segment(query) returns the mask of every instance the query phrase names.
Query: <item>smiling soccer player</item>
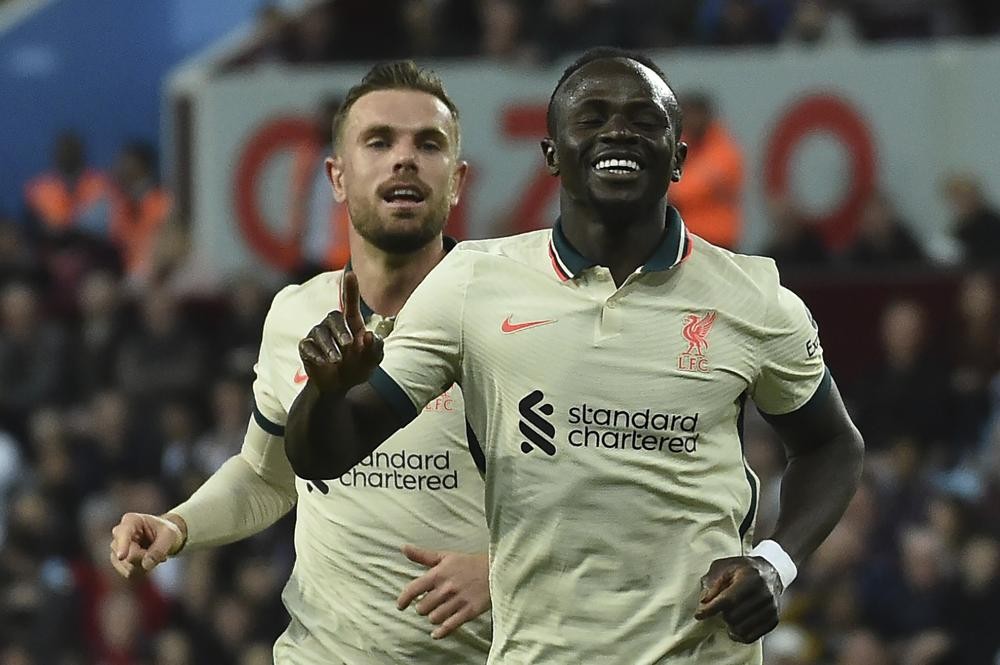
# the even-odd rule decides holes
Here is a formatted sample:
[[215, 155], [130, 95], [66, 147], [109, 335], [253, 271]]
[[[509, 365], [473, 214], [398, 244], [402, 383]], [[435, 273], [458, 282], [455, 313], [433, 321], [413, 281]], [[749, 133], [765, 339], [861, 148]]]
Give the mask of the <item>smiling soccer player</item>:
[[[660, 68], [643, 56], [611, 49], [588, 52], [568, 69], [553, 93], [543, 154], [551, 173], [560, 178], [560, 217], [552, 229], [502, 239], [461, 243], [425, 280], [406, 304], [386, 345], [363, 333], [354, 301], [312, 331], [334, 343], [303, 357], [311, 380], [290, 410], [286, 448], [298, 473], [337, 473], [354, 466], [452, 380], [462, 385], [471, 431], [481, 444], [490, 532], [494, 637], [490, 663], [755, 665], [761, 663], [760, 637], [777, 625], [779, 595], [841, 516], [859, 481], [864, 447], [825, 365], [812, 319], [802, 301], [781, 285], [772, 260], [730, 253], [691, 235], [667, 199], [668, 183], [681, 179], [687, 146], [679, 142], [681, 120], [676, 98]], [[742, 454], [742, 421], [750, 399], [779, 432], [788, 454], [777, 527], [767, 540], [752, 548], [759, 485]], [[547, 321], [544, 325], [505, 335], [510, 321]]]

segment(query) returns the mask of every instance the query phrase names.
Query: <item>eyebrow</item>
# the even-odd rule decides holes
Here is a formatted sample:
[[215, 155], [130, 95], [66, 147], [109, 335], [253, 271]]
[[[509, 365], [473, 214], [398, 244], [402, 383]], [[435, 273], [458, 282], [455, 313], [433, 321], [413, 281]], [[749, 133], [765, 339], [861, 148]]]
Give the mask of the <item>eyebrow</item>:
[[[662, 115], [666, 118], [667, 122], [672, 125], [669, 110], [670, 109], [662, 107], [652, 100], [643, 98], [636, 98], [625, 102], [625, 109], [630, 112], [643, 111], [652, 111]], [[610, 100], [602, 98], [590, 98], [581, 101], [569, 109], [571, 113], [575, 111], [584, 111], [592, 109], [603, 109], [613, 104]]]
[[[437, 127], [428, 126], [417, 129], [413, 134], [418, 139], [426, 139], [431, 138], [439, 140], [446, 144], [450, 144], [450, 137], [448, 133]], [[401, 132], [399, 129], [390, 125], [383, 124], [381, 125], [375, 125], [365, 128], [358, 136], [363, 140], [375, 136], [391, 136]]]

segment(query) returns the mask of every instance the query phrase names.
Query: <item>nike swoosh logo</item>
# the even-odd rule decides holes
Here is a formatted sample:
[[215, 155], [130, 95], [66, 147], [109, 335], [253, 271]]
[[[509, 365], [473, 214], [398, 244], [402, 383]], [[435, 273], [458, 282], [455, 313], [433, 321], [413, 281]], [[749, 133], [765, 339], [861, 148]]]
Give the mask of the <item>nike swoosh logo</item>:
[[296, 372], [293, 378], [293, 382], [296, 384], [302, 384], [308, 380], [308, 375], [304, 371], [304, 370], [301, 366]]
[[506, 334], [518, 332], [523, 330], [548, 324], [555, 322], [555, 320], [545, 320], [531, 321], [519, 323], [512, 323], [511, 321], [512, 315], [510, 315], [501, 323], [501, 331]]

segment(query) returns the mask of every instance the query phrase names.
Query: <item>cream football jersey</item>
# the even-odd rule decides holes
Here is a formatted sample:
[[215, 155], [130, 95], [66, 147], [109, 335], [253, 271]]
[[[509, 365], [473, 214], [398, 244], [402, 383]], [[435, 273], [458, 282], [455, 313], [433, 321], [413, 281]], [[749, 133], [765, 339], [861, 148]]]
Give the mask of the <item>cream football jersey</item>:
[[[290, 626], [274, 646], [277, 663], [309, 664], [382, 665], [388, 663], [436, 663], [442, 665], [485, 663], [491, 632], [489, 613], [468, 623], [446, 638], [434, 641], [429, 635], [434, 626], [412, 608], [400, 613], [394, 602], [405, 585], [425, 571], [404, 557], [399, 548], [407, 543], [433, 549], [473, 553], [487, 551], [488, 539], [483, 506], [484, 482], [468, 448], [462, 393], [452, 385], [429, 399], [418, 417], [354, 469], [340, 477], [321, 481], [294, 480], [298, 496], [295, 535], [296, 563], [282, 597], [291, 616]], [[307, 380], [298, 356], [297, 343], [332, 310], [340, 308], [341, 271], [321, 274], [302, 285], [287, 287], [277, 295], [265, 323], [254, 391], [256, 424], [277, 438], [283, 435], [287, 411]], [[384, 335], [390, 333], [392, 322], [362, 306], [369, 327]]]
[[731, 641], [720, 617], [700, 623], [694, 619], [702, 577], [714, 559], [749, 552], [758, 496], [758, 481], [745, 463], [740, 430], [748, 399], [766, 414], [783, 414], [798, 409], [829, 385], [816, 330], [804, 303], [781, 285], [772, 260], [730, 253], [688, 234], [677, 212], [669, 208], [665, 237], [648, 262], [617, 288], [608, 270], [587, 260], [572, 248], [559, 227], [502, 239], [461, 243], [423, 282], [402, 310], [371, 383], [404, 417], [411, 417], [453, 381], [462, 387], [474, 445], [480, 448], [485, 467], [494, 623], [491, 663], [565, 665], [588, 663], [747, 665], [761, 663], [760, 644], [742, 645]]

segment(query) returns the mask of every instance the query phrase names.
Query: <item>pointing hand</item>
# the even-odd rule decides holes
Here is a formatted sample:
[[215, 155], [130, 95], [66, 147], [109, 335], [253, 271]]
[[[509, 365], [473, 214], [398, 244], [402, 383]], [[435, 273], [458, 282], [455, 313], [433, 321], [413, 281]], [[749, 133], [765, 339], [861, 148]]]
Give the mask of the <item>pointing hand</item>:
[[299, 355], [310, 381], [320, 392], [342, 393], [367, 380], [373, 370], [381, 362], [383, 354], [383, 341], [365, 328], [365, 324], [360, 308], [360, 293], [356, 275], [348, 271], [344, 276], [344, 312], [333, 310], [298, 344]]

